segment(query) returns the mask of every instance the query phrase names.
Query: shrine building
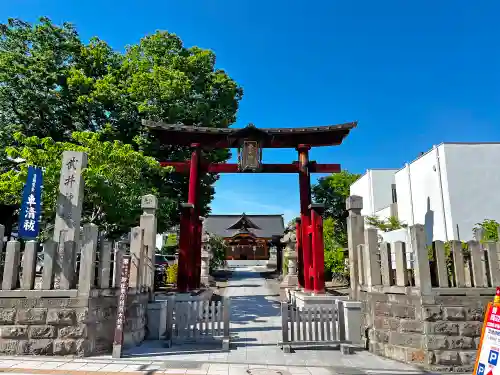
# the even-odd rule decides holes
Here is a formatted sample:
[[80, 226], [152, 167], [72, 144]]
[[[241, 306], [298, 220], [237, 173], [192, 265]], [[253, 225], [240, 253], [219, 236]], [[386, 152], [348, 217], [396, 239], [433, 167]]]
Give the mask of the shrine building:
[[283, 215], [247, 215], [244, 213], [240, 215], [208, 215], [203, 222], [205, 232], [222, 237], [227, 245], [226, 256], [226, 260], [269, 260], [269, 249], [274, 246], [279, 247], [279, 241], [285, 232]]

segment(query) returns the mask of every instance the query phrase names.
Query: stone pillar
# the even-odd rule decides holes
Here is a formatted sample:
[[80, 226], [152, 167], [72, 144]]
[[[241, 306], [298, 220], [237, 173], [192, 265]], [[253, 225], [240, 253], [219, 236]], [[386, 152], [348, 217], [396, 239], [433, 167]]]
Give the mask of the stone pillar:
[[427, 245], [425, 231], [425, 227], [420, 224], [414, 224], [410, 229], [410, 236], [412, 248], [414, 252], [414, 269], [415, 287], [419, 288], [421, 295], [428, 295], [432, 294], [432, 289], [430, 271], [430, 267], [428, 258]]
[[82, 170], [87, 167], [87, 154], [83, 152], [69, 151], [63, 151], [62, 164], [59, 187], [59, 195], [57, 200], [56, 217], [53, 238], [55, 242], [59, 243], [62, 232], [65, 232], [65, 241], [70, 241], [74, 243], [75, 250], [80, 238], [80, 225], [83, 203], [84, 181], [82, 175]]
[[130, 266], [129, 287], [138, 290], [141, 288], [141, 282], [142, 278], [141, 275], [143, 260], [143, 230], [139, 226], [132, 228], [131, 232], [130, 245]]
[[82, 175], [83, 169], [87, 167], [87, 154], [82, 152], [70, 151], [63, 151], [62, 163], [59, 186], [59, 194], [57, 199], [55, 225], [53, 235], [53, 239], [58, 245], [55, 264], [55, 274], [54, 287], [62, 289], [70, 289], [74, 286], [75, 264], [76, 255], [80, 241], [80, 226], [83, 202], [84, 186], [84, 181]]
[[35, 286], [35, 280], [37, 255], [38, 243], [37, 241], [26, 241], [22, 262], [22, 275], [20, 285], [21, 289], [28, 290], [33, 290]]
[[210, 261], [212, 257], [211, 249], [211, 245], [209, 243], [209, 236], [206, 232], [202, 237], [201, 259], [200, 282], [200, 286], [212, 286], [215, 284], [213, 278], [210, 274]]
[[19, 241], [8, 241], [6, 246], [5, 265], [3, 275], [2, 286], [2, 290], [11, 290], [16, 289], [18, 280], [20, 259], [20, 250], [21, 250]]
[[155, 264], [155, 254], [156, 244], [157, 224], [156, 211], [158, 206], [157, 203], [157, 198], [153, 195], [144, 195], [141, 200], [141, 207], [143, 210], [140, 220], [140, 226], [144, 233], [143, 243], [146, 248], [147, 254], [144, 265], [146, 285], [150, 293], [150, 301], [154, 301], [154, 286]]
[[294, 232], [290, 231], [291, 232], [286, 233], [281, 242], [286, 246], [284, 251], [288, 259], [288, 273], [284, 278], [281, 284], [281, 288], [296, 289], [298, 286], [297, 261], [297, 254], [296, 249], [297, 237]]
[[92, 289], [95, 283], [95, 263], [98, 239], [98, 227], [94, 224], [86, 224], [83, 228], [83, 241], [80, 264], [79, 282], [78, 289], [78, 294], [81, 296], [89, 296]]
[[363, 207], [362, 197], [358, 196], [351, 196], [346, 199], [346, 207], [349, 214], [347, 221], [348, 247], [349, 253], [349, 269], [350, 275], [351, 297], [353, 299], [359, 299], [359, 288], [358, 265], [358, 245], [364, 244], [364, 218], [361, 214], [361, 210]]

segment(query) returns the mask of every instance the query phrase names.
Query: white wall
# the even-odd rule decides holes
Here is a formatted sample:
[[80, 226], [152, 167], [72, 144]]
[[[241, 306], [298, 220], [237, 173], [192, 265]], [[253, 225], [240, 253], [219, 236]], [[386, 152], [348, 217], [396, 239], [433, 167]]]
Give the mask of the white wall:
[[363, 208], [360, 213], [365, 216], [369, 216], [373, 215], [372, 208], [371, 194], [370, 181], [368, 171], [363, 175], [356, 181], [350, 186], [350, 196], [355, 195], [363, 197]]
[[376, 216], [380, 219], [388, 219], [391, 215], [391, 206], [389, 206], [387, 207], [382, 209], [375, 212], [375, 216]]
[[[439, 171], [437, 164], [437, 151], [434, 149], [415, 160], [409, 165], [397, 172], [395, 177], [396, 183], [398, 206], [398, 216], [401, 221], [409, 225], [418, 224], [424, 224], [428, 241], [437, 240], [442, 240], [444, 241], [449, 239], [445, 230], [443, 214], [443, 198], [441, 194]], [[444, 200], [448, 199], [445, 195]]]
[[[472, 231], [476, 223], [481, 222], [485, 219], [493, 219], [500, 222], [500, 144], [444, 144], [439, 147], [442, 168], [446, 179], [445, 184], [449, 193], [449, 217], [454, 219], [448, 225], [448, 232], [453, 234], [453, 239], [458, 239], [458, 233], [461, 241], [471, 240], [473, 236]], [[457, 234], [457, 224], [459, 229]]]
[[366, 173], [350, 187], [350, 195], [357, 195], [363, 197], [363, 204], [362, 215], [369, 216], [376, 214], [376, 212], [389, 207], [392, 202], [392, 193], [391, 186], [394, 182], [394, 175], [397, 169], [371, 169], [366, 171]]
[[394, 176], [398, 169], [373, 169], [375, 170], [370, 170], [371, 182], [373, 189], [373, 209], [374, 213], [382, 209], [386, 208], [390, 206], [392, 202], [392, 186], [395, 182]]
[[[398, 215], [400, 220], [410, 225], [416, 223], [425, 225], [428, 240], [458, 240], [467, 241], [473, 239], [473, 229], [476, 223], [489, 219], [500, 221], [500, 194], [496, 191], [500, 185], [500, 144], [450, 144], [439, 145], [413, 162], [397, 172], [395, 176], [398, 204]], [[408, 170], [411, 177], [411, 186], [408, 178]]]

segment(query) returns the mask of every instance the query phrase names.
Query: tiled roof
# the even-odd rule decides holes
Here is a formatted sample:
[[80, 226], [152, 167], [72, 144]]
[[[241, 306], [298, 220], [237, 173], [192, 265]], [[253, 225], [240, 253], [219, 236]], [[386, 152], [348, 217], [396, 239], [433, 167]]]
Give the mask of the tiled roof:
[[[249, 229], [255, 236], [263, 238], [272, 238], [272, 236], [282, 236], [284, 232], [284, 220], [282, 215], [244, 215], [253, 223], [261, 229]], [[240, 215], [209, 215], [205, 218], [203, 230], [211, 234], [214, 234], [223, 237], [231, 237], [237, 233], [239, 229], [228, 229], [241, 219], [244, 214]]]

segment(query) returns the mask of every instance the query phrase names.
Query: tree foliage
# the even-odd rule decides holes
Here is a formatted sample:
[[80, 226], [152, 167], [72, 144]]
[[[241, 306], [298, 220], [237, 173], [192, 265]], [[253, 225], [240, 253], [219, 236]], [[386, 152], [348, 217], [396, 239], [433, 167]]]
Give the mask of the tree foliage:
[[499, 229], [500, 225], [497, 221], [490, 219], [486, 219], [481, 222], [482, 223], [477, 223], [474, 229], [478, 229], [480, 228], [484, 231], [483, 237], [480, 241], [499, 241]]
[[358, 174], [353, 174], [347, 171], [344, 171], [325, 177], [319, 179], [317, 184], [312, 187], [312, 194], [316, 203], [323, 203], [325, 206], [324, 218], [333, 218], [333, 237], [336, 243], [343, 247], [347, 247], [347, 231], [346, 220], [347, 216], [346, 205], [346, 199], [349, 195], [349, 187], [361, 176]]
[[390, 216], [389, 218], [385, 219], [381, 219], [376, 216], [369, 216], [366, 218], [367, 224], [380, 230], [384, 232], [387, 232], [403, 228], [407, 228], [407, 224], [401, 222], [398, 218], [394, 216]]
[[226, 261], [226, 254], [227, 246], [223, 238], [219, 236], [214, 235], [210, 235], [208, 243], [210, 245], [211, 249], [212, 256], [210, 260], [209, 266], [210, 274], [221, 268], [225, 265]]
[[[18, 145], [7, 147], [6, 151], [11, 158], [18, 158], [26, 160], [14, 168], [0, 175], [0, 195], [7, 204], [19, 204], [29, 164], [44, 168], [42, 219], [42, 229], [50, 230], [55, 218], [56, 202], [58, 197], [62, 152], [68, 150], [87, 152], [88, 157], [88, 166], [83, 172], [85, 184], [82, 221], [96, 224], [112, 238], [128, 231], [130, 227], [135, 226], [141, 213], [140, 202], [142, 194], [156, 194], [157, 190], [150, 180], [141, 177], [146, 173], [167, 181], [169, 170], [160, 167], [155, 159], [133, 150], [132, 146], [117, 142], [100, 141], [100, 134], [89, 132], [73, 132], [73, 142], [57, 142], [50, 138], [27, 137], [18, 132], [13, 136]], [[171, 222], [173, 219], [161, 215], [172, 211], [172, 207], [175, 203], [171, 198], [161, 197], [158, 203], [160, 208], [159, 229], [164, 229], [162, 224]]]
[[[9, 19], [7, 23], [0, 25], [0, 149], [12, 145], [14, 132], [19, 131], [27, 136], [50, 137], [55, 141], [72, 142], [72, 131], [89, 131], [102, 133], [102, 141], [120, 141], [158, 160], [184, 160], [189, 157], [190, 150], [184, 147], [162, 145], [141, 124], [141, 119], [151, 119], [171, 123], [181, 123], [194, 126], [227, 127], [234, 122], [243, 90], [224, 71], [215, 68], [215, 53], [196, 47], [186, 48], [177, 35], [164, 31], [146, 36], [122, 53], [115, 51], [105, 42], [95, 37], [87, 43], [82, 42], [76, 30], [71, 24], [55, 25], [47, 18], [41, 18], [39, 23], [32, 24], [16, 19]], [[187, 199], [187, 176], [172, 174], [166, 177], [143, 169], [140, 179], [150, 179], [158, 196], [183, 201]], [[200, 190], [201, 215], [206, 214], [214, 192], [212, 185], [218, 176], [205, 175]], [[203, 155], [209, 161], [224, 161], [230, 156], [228, 150], [218, 150]], [[176, 205], [168, 205], [160, 208], [164, 216], [175, 217]], [[5, 171], [13, 166], [3, 155], [0, 162]]]
[[323, 220], [324, 253], [325, 271], [326, 279], [331, 279], [332, 275], [337, 274], [341, 274], [345, 273], [345, 260], [343, 247], [339, 245], [336, 241], [335, 236], [335, 220], [330, 217]]

